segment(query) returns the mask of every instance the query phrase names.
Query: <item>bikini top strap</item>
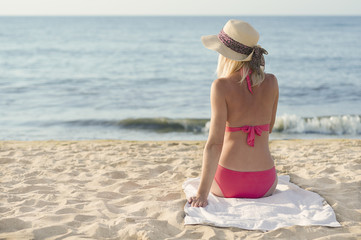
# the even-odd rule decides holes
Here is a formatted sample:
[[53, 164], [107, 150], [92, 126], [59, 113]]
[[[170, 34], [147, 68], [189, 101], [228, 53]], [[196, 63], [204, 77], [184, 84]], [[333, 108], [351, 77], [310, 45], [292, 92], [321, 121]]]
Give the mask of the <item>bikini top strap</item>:
[[252, 70], [249, 70], [249, 72], [246, 78], [247, 82], [247, 85], [249, 90], [252, 95], [253, 93], [251, 83], [250, 76], [252, 72]]

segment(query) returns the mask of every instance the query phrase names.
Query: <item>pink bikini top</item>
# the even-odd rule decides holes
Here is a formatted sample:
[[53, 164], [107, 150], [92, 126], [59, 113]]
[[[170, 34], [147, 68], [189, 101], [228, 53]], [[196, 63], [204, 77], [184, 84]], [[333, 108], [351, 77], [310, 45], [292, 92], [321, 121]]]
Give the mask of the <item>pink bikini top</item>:
[[[264, 125], [248, 126], [248, 125], [240, 127], [230, 127], [226, 126], [226, 132], [231, 132], [242, 131], [246, 133], [248, 133], [247, 138], [247, 144], [252, 147], [254, 147], [255, 135], [256, 134], [260, 137], [263, 131], [269, 131], [270, 124], [266, 124]], [[246, 78], [249, 91], [253, 94], [252, 88], [250, 80], [250, 76], [252, 72], [250, 69], [249, 73]]]
[[248, 133], [247, 138], [247, 144], [252, 147], [254, 147], [255, 135], [256, 134], [259, 136], [261, 136], [262, 132], [265, 131], [269, 131], [269, 124], [266, 124], [264, 125], [248, 126], [248, 125], [240, 127], [230, 127], [226, 126], [226, 132], [231, 132], [242, 131], [246, 133]]

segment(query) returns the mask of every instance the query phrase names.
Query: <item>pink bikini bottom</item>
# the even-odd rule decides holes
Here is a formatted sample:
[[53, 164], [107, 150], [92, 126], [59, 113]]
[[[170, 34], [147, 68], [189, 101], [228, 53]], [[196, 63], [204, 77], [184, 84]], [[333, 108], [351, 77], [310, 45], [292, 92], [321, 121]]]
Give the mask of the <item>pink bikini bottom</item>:
[[220, 188], [225, 198], [260, 198], [264, 196], [273, 185], [276, 179], [276, 172], [275, 167], [268, 170], [263, 171], [247, 172], [241, 172], [228, 169], [218, 165], [218, 167], [215, 176], [215, 180]]

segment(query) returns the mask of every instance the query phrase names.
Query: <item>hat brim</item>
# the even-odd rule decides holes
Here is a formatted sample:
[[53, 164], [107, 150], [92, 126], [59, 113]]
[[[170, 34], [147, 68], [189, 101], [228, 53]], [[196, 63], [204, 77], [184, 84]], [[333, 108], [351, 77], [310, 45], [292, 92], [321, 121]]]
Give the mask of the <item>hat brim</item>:
[[241, 54], [234, 51], [223, 44], [219, 39], [217, 35], [209, 35], [207, 36], [203, 36], [202, 35], [201, 40], [204, 46], [209, 49], [216, 51], [222, 55], [230, 59], [238, 61], [251, 61], [254, 50], [252, 53], [248, 55]]

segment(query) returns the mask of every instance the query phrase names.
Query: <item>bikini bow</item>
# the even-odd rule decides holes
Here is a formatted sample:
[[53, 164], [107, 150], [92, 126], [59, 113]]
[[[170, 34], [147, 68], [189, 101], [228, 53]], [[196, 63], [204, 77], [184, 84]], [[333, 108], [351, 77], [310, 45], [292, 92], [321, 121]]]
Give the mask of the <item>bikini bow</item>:
[[265, 127], [261, 126], [248, 126], [242, 127], [242, 131], [248, 134], [247, 137], [247, 144], [250, 146], [254, 147], [255, 135], [256, 134], [261, 137], [262, 131], [269, 130]]

